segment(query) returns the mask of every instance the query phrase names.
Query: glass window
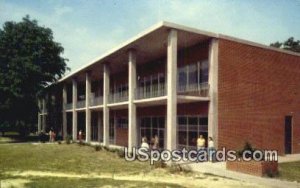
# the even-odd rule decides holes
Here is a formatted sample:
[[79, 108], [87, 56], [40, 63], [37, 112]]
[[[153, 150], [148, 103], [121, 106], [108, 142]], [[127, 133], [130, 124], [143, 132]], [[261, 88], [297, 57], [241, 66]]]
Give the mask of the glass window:
[[200, 67], [201, 65], [200, 76], [200, 83], [204, 83], [208, 82], [208, 73], [209, 75], [208, 70], [208, 61], [206, 60], [207, 61], [202, 61]]
[[198, 73], [197, 68], [197, 64], [191, 64], [193, 65], [189, 65], [189, 70], [188, 74], [189, 80], [188, 79], [189, 83], [187, 84], [192, 85], [196, 85], [197, 83], [197, 79], [198, 81], [197, 76]]

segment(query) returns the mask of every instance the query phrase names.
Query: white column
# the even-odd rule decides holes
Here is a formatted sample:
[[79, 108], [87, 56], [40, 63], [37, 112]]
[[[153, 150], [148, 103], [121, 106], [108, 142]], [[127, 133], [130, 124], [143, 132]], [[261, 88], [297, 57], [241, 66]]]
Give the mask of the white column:
[[67, 116], [66, 112], [67, 96], [67, 88], [66, 83], [63, 88], [63, 110], [62, 114], [63, 112], [63, 117], [62, 121], [63, 125], [63, 137], [64, 139], [67, 135]]
[[176, 149], [177, 145], [177, 91], [177, 31], [173, 29], [169, 31], [168, 39], [167, 56], [167, 149], [170, 150]]
[[215, 147], [219, 146], [218, 145], [218, 136], [217, 138], [218, 132], [218, 101], [217, 103], [218, 97], [218, 40], [216, 39], [212, 39], [209, 46], [209, 97], [210, 97], [208, 113], [208, 136], [211, 136], [214, 140]]
[[86, 76], [86, 95], [85, 97], [86, 101], [85, 99], [86, 117], [86, 142], [90, 142], [91, 136], [91, 112], [89, 108], [90, 106], [91, 88], [91, 84], [90, 75], [87, 71]]
[[136, 106], [134, 103], [136, 87], [136, 53], [134, 50], [130, 50], [129, 53], [129, 59], [128, 64], [129, 70], [128, 79], [129, 85], [128, 83], [129, 88], [129, 92], [128, 109], [128, 144], [129, 152], [132, 152], [132, 147], [136, 147], [137, 145], [137, 133], [136, 110]]
[[110, 73], [109, 68], [107, 64], [104, 64], [103, 85], [103, 144], [106, 146], [110, 145], [109, 144], [109, 109], [107, 105], [108, 103], [109, 92], [110, 86]]
[[73, 116], [72, 114], [72, 134], [73, 140], [77, 141], [77, 110], [76, 112], [77, 104], [77, 83], [76, 79], [73, 79], [72, 82], [72, 101], [73, 105], [72, 112]]
[[97, 114], [97, 128], [98, 132], [97, 130], [98, 134], [97, 132], [98, 136], [98, 142], [102, 141], [101, 140], [101, 136], [100, 138], [101, 132], [104, 130], [101, 130], [101, 114], [99, 111]]

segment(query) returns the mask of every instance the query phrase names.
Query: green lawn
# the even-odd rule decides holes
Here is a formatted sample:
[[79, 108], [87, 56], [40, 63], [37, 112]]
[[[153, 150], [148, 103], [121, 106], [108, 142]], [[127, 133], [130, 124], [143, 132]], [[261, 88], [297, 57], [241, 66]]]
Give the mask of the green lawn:
[[57, 177], [42, 177], [30, 176], [25, 178], [31, 181], [25, 184], [28, 187], [71, 187], [91, 187], [104, 186], [104, 185], [116, 187], [123, 185], [127, 187], [182, 187], [178, 185], [170, 183], [160, 183], [140, 181], [120, 180], [114, 179], [114, 175], [138, 175], [142, 173], [147, 173], [151, 171], [150, 163], [134, 162], [126, 162], [123, 158], [119, 158], [116, 153], [105, 151], [95, 151], [94, 147], [87, 146], [83, 146], [76, 144], [35, 144], [23, 143], [21, 144], [0, 144], [0, 180], [3, 182], [10, 179], [24, 178], [17, 175], [7, 174], [7, 172], [24, 172], [28, 171], [49, 172], [68, 174], [101, 175], [105, 174], [110, 176], [107, 178], [79, 178]]
[[279, 178], [291, 181], [296, 181], [300, 182], [300, 161], [295, 162], [281, 163], [279, 165], [279, 174], [280, 174]]

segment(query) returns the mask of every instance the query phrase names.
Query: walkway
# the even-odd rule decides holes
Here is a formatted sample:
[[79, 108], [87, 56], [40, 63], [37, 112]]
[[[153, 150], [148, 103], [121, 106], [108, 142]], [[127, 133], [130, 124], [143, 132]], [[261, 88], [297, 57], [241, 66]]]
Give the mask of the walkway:
[[280, 188], [284, 187], [295, 188], [300, 188], [300, 183], [294, 182], [285, 181], [272, 178], [260, 177], [250, 175], [236, 172], [232, 171], [226, 170], [226, 163], [224, 162], [218, 162], [214, 163], [208, 162], [202, 162], [198, 163], [182, 163], [182, 165], [186, 165], [190, 170], [197, 172], [211, 174], [227, 178], [240, 180], [246, 182], [254, 183], [268, 187]]

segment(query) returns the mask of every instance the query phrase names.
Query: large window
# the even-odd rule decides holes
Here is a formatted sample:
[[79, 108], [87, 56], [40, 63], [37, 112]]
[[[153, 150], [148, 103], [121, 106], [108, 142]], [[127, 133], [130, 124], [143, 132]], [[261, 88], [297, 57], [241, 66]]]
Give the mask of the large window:
[[141, 138], [146, 137], [149, 144], [151, 144], [151, 140], [156, 136], [158, 136], [159, 140], [159, 147], [162, 148], [164, 147], [164, 138], [165, 122], [165, 118], [163, 117], [142, 117], [140, 120], [140, 136]]
[[201, 133], [202, 134], [207, 141], [207, 135], [208, 130], [207, 128], [208, 120], [207, 116], [178, 116], [178, 137], [177, 135], [178, 141], [178, 148], [194, 149], [196, 148], [197, 140], [197, 139]]
[[202, 89], [208, 82], [208, 62], [209, 61], [205, 60], [204, 61], [198, 62], [181, 67], [178, 68], [178, 78], [177, 76], [178, 82], [178, 91], [180, 92], [193, 91], [198, 91]]

